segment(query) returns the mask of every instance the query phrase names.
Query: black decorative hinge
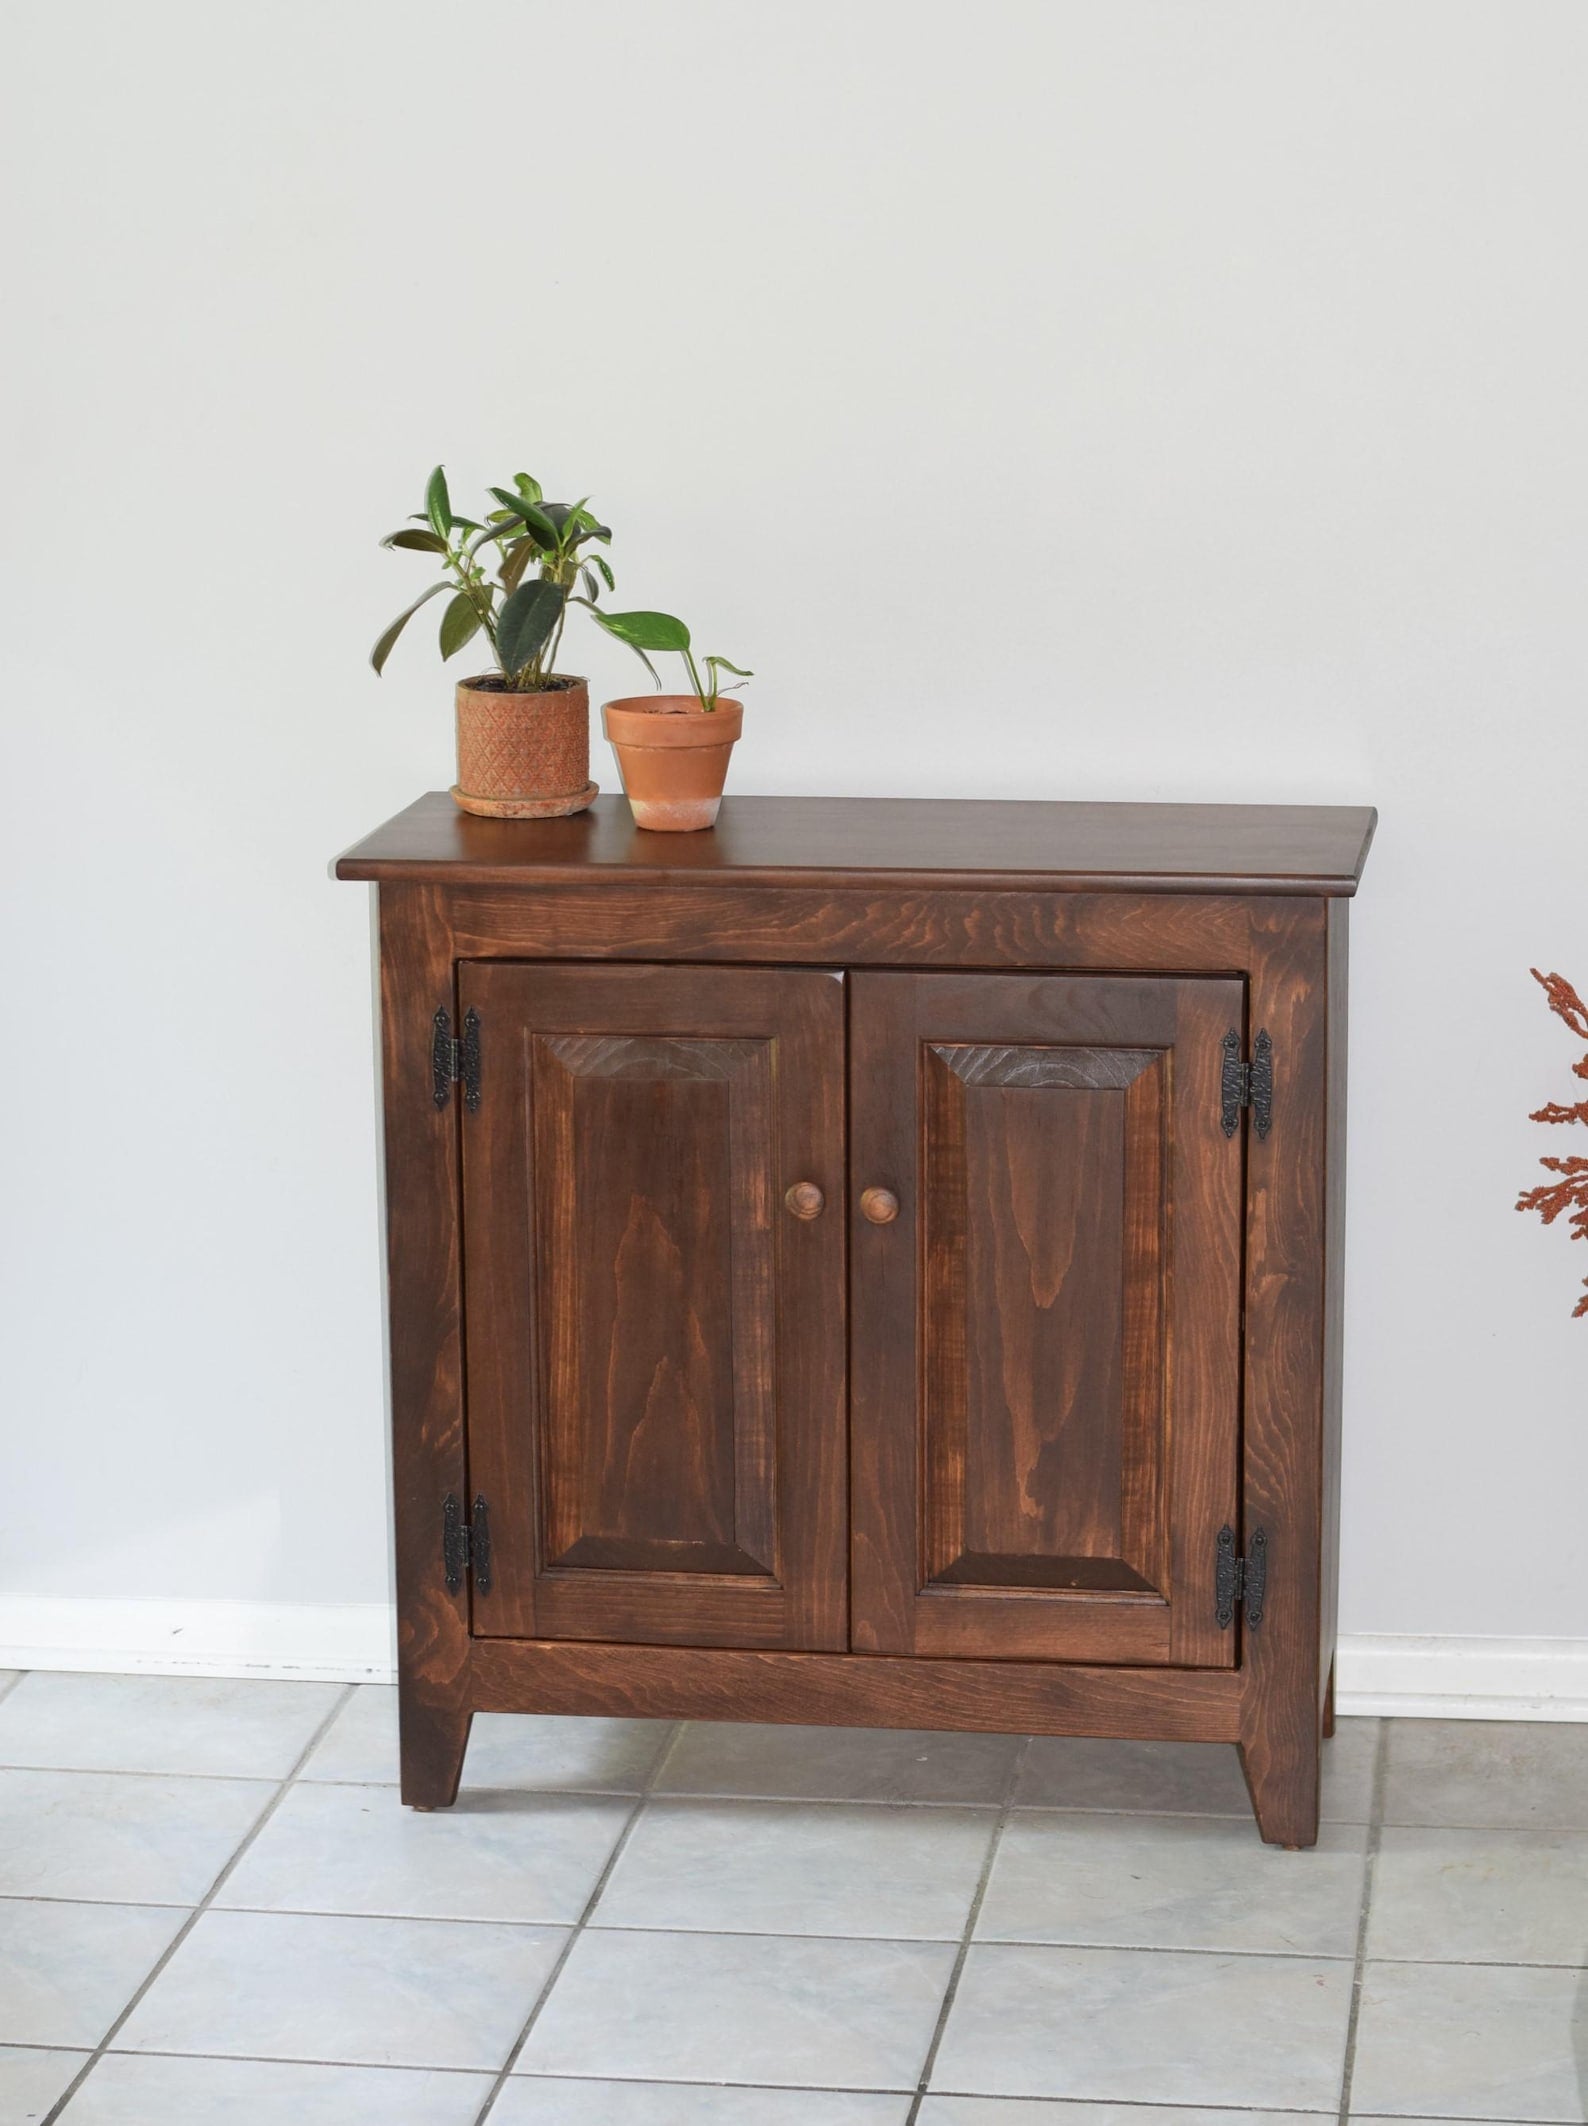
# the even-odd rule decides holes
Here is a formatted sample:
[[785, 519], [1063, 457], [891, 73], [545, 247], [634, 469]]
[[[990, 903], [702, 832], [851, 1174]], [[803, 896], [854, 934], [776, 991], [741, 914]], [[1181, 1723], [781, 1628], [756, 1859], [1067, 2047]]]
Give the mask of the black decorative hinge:
[[1267, 1030], [1259, 1030], [1254, 1039], [1251, 1062], [1241, 1060], [1239, 1033], [1232, 1027], [1222, 1039], [1221, 1096], [1221, 1124], [1226, 1137], [1234, 1137], [1242, 1108], [1251, 1108], [1258, 1138], [1266, 1138], [1271, 1128], [1273, 1097], [1273, 1045]]
[[482, 1494], [475, 1497], [471, 1522], [464, 1522], [457, 1497], [449, 1492], [443, 1503], [443, 1557], [447, 1589], [454, 1593], [459, 1590], [472, 1565], [474, 1584], [479, 1593], [489, 1593], [491, 1585], [491, 1550], [487, 1504]]
[[471, 1112], [478, 1111], [481, 1095], [481, 1061], [480, 1020], [472, 1007], [465, 1013], [461, 1039], [452, 1039], [450, 1014], [444, 1009], [437, 1009], [433, 1019], [432, 1057], [433, 1101], [438, 1109], [447, 1107], [454, 1084], [463, 1084], [465, 1107]]
[[1243, 1606], [1247, 1624], [1255, 1628], [1262, 1620], [1266, 1588], [1267, 1540], [1265, 1531], [1260, 1527], [1253, 1530], [1248, 1554], [1244, 1559], [1236, 1554], [1234, 1530], [1227, 1524], [1218, 1533], [1215, 1580], [1216, 1622], [1221, 1630], [1230, 1627], [1237, 1606]]

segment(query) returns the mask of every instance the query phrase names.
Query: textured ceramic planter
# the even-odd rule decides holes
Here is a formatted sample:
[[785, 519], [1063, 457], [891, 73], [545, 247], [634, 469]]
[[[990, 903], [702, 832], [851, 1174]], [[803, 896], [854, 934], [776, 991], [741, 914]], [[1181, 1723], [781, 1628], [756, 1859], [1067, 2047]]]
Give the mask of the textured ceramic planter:
[[456, 694], [458, 781], [451, 794], [459, 807], [467, 812], [497, 818], [538, 818], [564, 816], [587, 808], [597, 794], [597, 785], [589, 779], [589, 703], [587, 682], [580, 678], [561, 688], [535, 693], [510, 692], [483, 677], [458, 683]]
[[732, 748], [742, 728], [742, 703], [721, 697], [715, 711], [703, 712], [695, 695], [627, 697], [604, 705], [603, 728], [614, 750], [636, 825], [650, 830], [687, 832], [711, 828], [717, 818]]

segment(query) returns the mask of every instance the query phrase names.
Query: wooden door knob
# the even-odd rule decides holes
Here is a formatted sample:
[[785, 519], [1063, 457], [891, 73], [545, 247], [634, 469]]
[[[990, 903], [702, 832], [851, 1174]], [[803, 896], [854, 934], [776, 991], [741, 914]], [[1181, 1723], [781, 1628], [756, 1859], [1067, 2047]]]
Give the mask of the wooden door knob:
[[825, 1195], [819, 1185], [809, 1181], [803, 1181], [791, 1185], [785, 1194], [785, 1203], [789, 1211], [797, 1218], [804, 1220], [813, 1220], [821, 1214], [825, 1206]]
[[860, 1207], [863, 1215], [869, 1222], [879, 1225], [890, 1223], [897, 1218], [900, 1206], [897, 1196], [889, 1190], [878, 1187], [871, 1187], [863, 1191], [860, 1200]]

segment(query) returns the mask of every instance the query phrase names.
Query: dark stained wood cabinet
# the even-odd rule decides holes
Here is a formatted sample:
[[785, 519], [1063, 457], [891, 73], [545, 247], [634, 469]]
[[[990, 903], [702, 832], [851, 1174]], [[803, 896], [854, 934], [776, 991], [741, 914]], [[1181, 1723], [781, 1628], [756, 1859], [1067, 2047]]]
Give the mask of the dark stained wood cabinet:
[[477, 820], [431, 794], [340, 859], [337, 875], [379, 883], [403, 1797], [421, 1808], [451, 1803], [474, 1710], [536, 1710], [1225, 1740], [1239, 1745], [1264, 1837], [1311, 1844], [1332, 1679], [1340, 1365], [1346, 918], [1375, 820], [1367, 809], [729, 799], [712, 834], [640, 833], [616, 799], [566, 821]]

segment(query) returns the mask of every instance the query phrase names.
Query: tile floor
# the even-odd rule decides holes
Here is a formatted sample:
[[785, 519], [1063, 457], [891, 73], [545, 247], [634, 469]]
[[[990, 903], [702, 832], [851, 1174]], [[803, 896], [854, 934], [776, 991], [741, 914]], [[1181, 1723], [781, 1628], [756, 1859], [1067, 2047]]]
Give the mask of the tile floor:
[[455, 1811], [417, 1816], [397, 1804], [393, 1692], [376, 1687], [37, 1674], [0, 1677], [0, 2126], [668, 2126], [1303, 2126], [1320, 2121], [1584, 2122], [1588, 2072], [1588, 1726], [1353, 1721], [1329, 1745], [1324, 1836], [1311, 1854], [1279, 1854], [1257, 1841], [1233, 1752], [1222, 1747], [482, 1717]]

